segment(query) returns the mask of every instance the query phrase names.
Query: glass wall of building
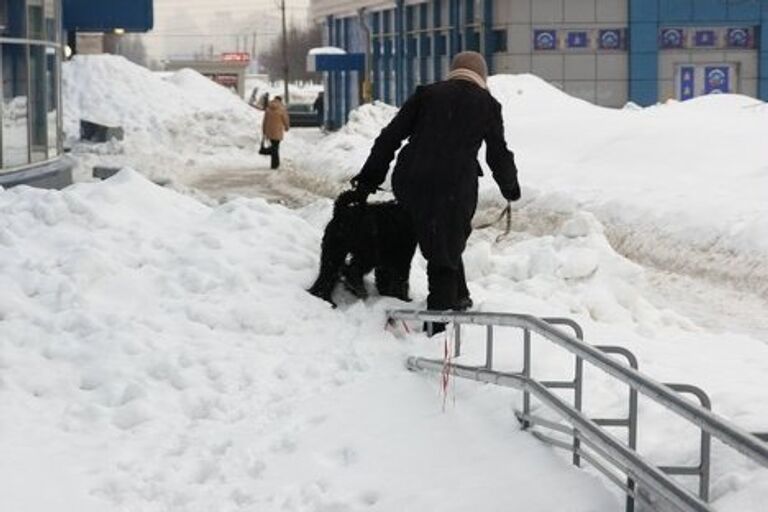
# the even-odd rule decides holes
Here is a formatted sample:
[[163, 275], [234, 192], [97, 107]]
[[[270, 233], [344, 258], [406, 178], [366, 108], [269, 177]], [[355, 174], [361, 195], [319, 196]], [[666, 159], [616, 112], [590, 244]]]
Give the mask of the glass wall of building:
[[0, 0], [0, 79], [2, 83], [2, 101], [0, 105], [2, 124], [0, 131], [0, 173], [12, 172], [28, 165], [40, 163], [58, 157], [61, 151], [60, 75], [62, 52], [60, 25], [60, 0]]

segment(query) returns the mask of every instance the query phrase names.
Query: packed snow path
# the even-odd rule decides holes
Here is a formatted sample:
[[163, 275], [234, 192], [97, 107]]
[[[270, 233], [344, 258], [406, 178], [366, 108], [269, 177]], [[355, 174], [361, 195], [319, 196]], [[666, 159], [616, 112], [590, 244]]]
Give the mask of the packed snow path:
[[[699, 267], [691, 266], [666, 265], [670, 260], [648, 258], [644, 248], [653, 244], [653, 235], [647, 235], [642, 250], [627, 241], [624, 227], [606, 224], [606, 235], [614, 249], [626, 257], [645, 267], [648, 277], [642, 293], [658, 307], [672, 309], [689, 318], [701, 327], [717, 332], [732, 332], [748, 334], [768, 342], [768, 317], [764, 313], [768, 308], [768, 296], [743, 287], [722, 277], [698, 272]], [[222, 168], [200, 173], [189, 184], [192, 190], [200, 191], [214, 202], [222, 202], [237, 197], [263, 198], [271, 202], [294, 208], [306, 207], [319, 199], [332, 199], [346, 185], [327, 179], [327, 175], [295, 168], [302, 160], [287, 159], [282, 168], [276, 171], [268, 169], [268, 158], [262, 157], [255, 161], [255, 166], [248, 168]], [[553, 211], [543, 211], [537, 207], [514, 210], [513, 227], [516, 231], [538, 236], [544, 236], [556, 232], [569, 215]], [[307, 145], [316, 144], [323, 139], [316, 129], [295, 129], [290, 135]], [[480, 224], [494, 220], [498, 214], [499, 206], [482, 203], [474, 224]], [[686, 259], [679, 256], [675, 260]]]

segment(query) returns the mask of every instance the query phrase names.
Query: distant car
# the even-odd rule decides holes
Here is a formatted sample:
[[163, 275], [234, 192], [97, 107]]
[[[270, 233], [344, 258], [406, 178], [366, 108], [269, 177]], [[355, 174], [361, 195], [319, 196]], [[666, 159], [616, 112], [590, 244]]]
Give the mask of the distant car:
[[290, 103], [287, 107], [291, 127], [320, 127], [322, 122], [316, 110], [314, 110], [312, 104], [298, 103]]

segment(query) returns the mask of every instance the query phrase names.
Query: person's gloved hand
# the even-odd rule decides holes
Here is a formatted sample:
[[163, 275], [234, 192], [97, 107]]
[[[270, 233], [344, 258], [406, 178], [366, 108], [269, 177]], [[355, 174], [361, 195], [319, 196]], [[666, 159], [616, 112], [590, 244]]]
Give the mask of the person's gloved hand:
[[349, 197], [358, 203], [366, 203], [367, 199], [370, 194], [366, 188], [357, 186], [354, 186], [349, 192]]
[[377, 187], [371, 185], [367, 183], [362, 181], [356, 176], [349, 180], [353, 188], [364, 200], [368, 195], [375, 194]]
[[521, 191], [519, 185], [516, 184], [514, 187], [500, 190], [503, 196], [507, 201], [516, 201], [520, 199], [521, 195]]

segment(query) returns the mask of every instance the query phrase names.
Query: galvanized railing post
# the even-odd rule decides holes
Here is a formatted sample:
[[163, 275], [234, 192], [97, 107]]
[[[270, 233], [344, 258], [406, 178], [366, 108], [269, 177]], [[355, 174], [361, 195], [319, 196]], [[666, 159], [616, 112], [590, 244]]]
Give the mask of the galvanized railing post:
[[[524, 347], [523, 365], [523, 369], [522, 373], [524, 377], [529, 378], [531, 377], [531, 334], [529, 329], [525, 328], [524, 331], [524, 339], [523, 343]], [[523, 415], [527, 418], [531, 413], [530, 394], [527, 390], [523, 390]], [[530, 422], [524, 419], [521, 426], [524, 430], [530, 428]]]
[[461, 324], [458, 322], [454, 322], [454, 357], [459, 357], [461, 354]]
[[[636, 390], [630, 386], [629, 392], [628, 415], [626, 419], [611, 420], [607, 419], [594, 419], [595, 422], [602, 425], [626, 426], [628, 430], [628, 446], [634, 451], [637, 446], [638, 403], [638, 395]], [[619, 355], [625, 358], [630, 367], [636, 370], [639, 368], [637, 359], [632, 352], [623, 347], [613, 346], [594, 346], [605, 353]], [[635, 507], [635, 500], [632, 494], [635, 490], [636, 486], [635, 480], [627, 476], [627, 487], [630, 492], [627, 494], [625, 512], [633, 512]]]
[[[581, 413], [582, 410], [583, 371], [583, 360], [577, 356], [576, 360], [574, 388], [574, 408]], [[579, 453], [581, 442], [579, 438], [578, 430], [574, 430], [573, 447], [573, 464], [580, 467], [581, 458]]]
[[[699, 476], [699, 496], [704, 502], [709, 502], [710, 468], [711, 446], [711, 435], [702, 429], [700, 429], [701, 433], [700, 440], [700, 460], [699, 465], [695, 467], [675, 466], [662, 467], [661, 469], [669, 474], [686, 475], [693, 474]], [[711, 401], [706, 393], [698, 387], [686, 384], [667, 383], [666, 385], [679, 393], [689, 394], [695, 397], [705, 409], [711, 410]]]
[[485, 369], [491, 370], [493, 366], [494, 335], [493, 328], [491, 324], [486, 327], [486, 356]]
[[[575, 358], [575, 366], [573, 386], [574, 392], [574, 406], [576, 410], [582, 411], [583, 389], [583, 359], [577, 355]], [[583, 330], [579, 324], [572, 320], [567, 318], [552, 317], [541, 319], [550, 324], [566, 326], [572, 329], [577, 339], [583, 341], [584, 337]], [[581, 442], [578, 434], [578, 430], [574, 430], [573, 443], [573, 455], [572, 460], [573, 464], [579, 467], [581, 462], [580, 450]]]

